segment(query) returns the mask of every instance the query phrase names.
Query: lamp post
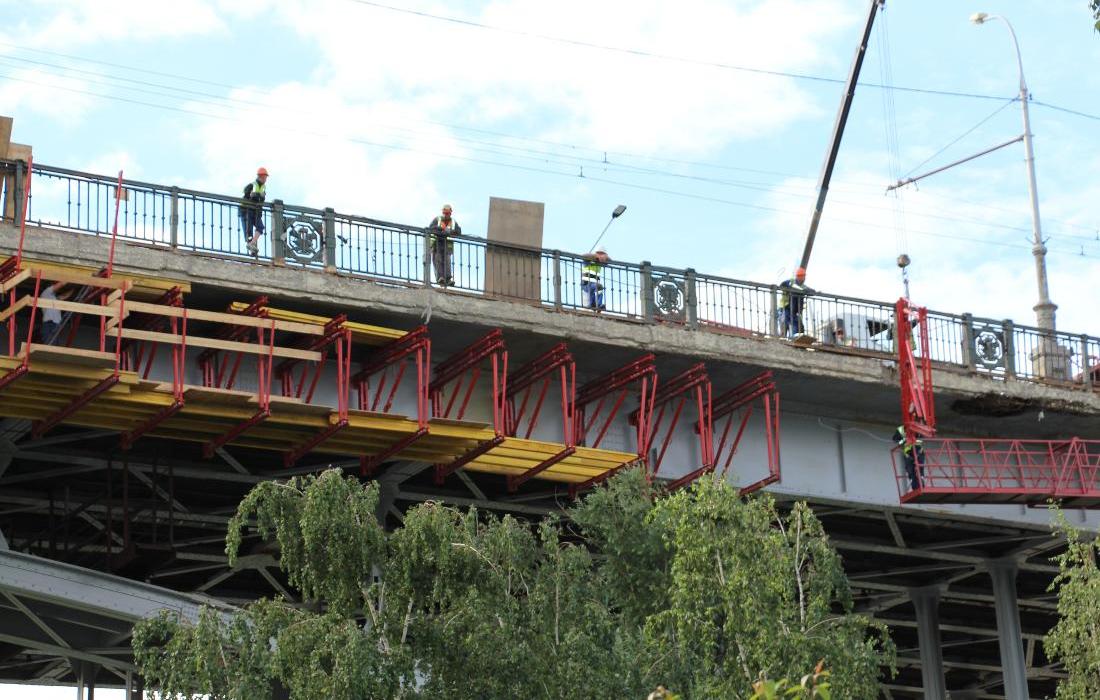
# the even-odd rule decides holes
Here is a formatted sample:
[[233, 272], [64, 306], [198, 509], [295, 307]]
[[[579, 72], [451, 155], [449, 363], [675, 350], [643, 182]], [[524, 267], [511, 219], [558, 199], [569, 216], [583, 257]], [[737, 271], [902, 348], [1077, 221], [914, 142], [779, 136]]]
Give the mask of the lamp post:
[[615, 207], [611, 214], [611, 217], [607, 224], [593, 245], [589, 253], [595, 250], [600, 241], [612, 223], [625, 212], [627, 207], [621, 204]]
[[978, 25], [994, 20], [1001, 20], [1008, 29], [1015, 48], [1019, 72], [1019, 96], [1021, 104], [1024, 130], [1023, 135], [1033, 227], [1033, 254], [1035, 259], [1039, 298], [1038, 302], [1033, 308], [1036, 313], [1037, 325], [1042, 330], [1055, 331], [1055, 312], [1057, 307], [1049, 298], [1045, 257], [1047, 250], [1043, 241], [1040, 219], [1028, 105], [1028, 91], [1025, 80], [1020, 50], [1016, 35], [1010, 22], [1001, 16], [979, 12], [971, 16], [971, 21]]

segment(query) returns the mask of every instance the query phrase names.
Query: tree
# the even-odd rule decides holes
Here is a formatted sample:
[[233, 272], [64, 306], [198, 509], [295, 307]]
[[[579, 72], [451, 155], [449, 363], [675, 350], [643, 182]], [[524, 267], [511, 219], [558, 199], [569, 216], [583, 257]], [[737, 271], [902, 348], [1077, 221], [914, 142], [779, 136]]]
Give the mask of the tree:
[[1095, 22], [1094, 27], [1096, 31], [1100, 31], [1100, 0], [1090, 0], [1090, 9], [1092, 12]]
[[548, 517], [537, 524], [428, 502], [408, 510], [402, 526], [387, 534], [374, 518], [378, 489], [332, 470], [319, 476], [260, 484], [244, 499], [230, 525], [226, 550], [232, 565], [249, 527], [278, 548], [280, 567], [304, 601], [260, 600], [227, 617], [206, 609], [194, 624], [167, 612], [134, 628], [135, 658], [148, 687], [169, 696], [262, 699], [281, 686], [293, 700], [301, 698], [642, 698], [659, 683], [681, 698], [746, 697], [761, 675], [794, 678], [823, 658], [834, 672], [827, 684], [838, 697], [874, 697], [881, 667], [893, 667], [893, 649], [883, 627], [851, 613], [851, 600], [839, 561], [809, 509], [802, 505], [783, 516], [768, 496], [742, 500], [731, 486], [709, 480], [668, 497], [659, 496], [639, 469], [625, 472], [568, 509], [565, 517]]
[[1044, 640], [1044, 648], [1049, 657], [1062, 663], [1068, 676], [1058, 684], [1056, 697], [1063, 700], [1085, 700], [1096, 697], [1096, 688], [1100, 687], [1100, 569], [1097, 564], [1098, 543], [1095, 538], [1085, 539], [1078, 530], [1070, 525], [1060, 510], [1055, 510], [1055, 530], [1066, 538], [1067, 549], [1055, 559], [1059, 565], [1059, 573], [1048, 589], [1057, 593], [1059, 620]]

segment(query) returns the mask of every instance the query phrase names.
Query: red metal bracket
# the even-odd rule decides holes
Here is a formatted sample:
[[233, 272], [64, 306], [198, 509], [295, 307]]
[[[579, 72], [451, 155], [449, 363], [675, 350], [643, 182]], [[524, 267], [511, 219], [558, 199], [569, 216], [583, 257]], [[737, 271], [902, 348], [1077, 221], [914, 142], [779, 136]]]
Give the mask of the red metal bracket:
[[[318, 363], [317, 373], [309, 390], [307, 401], [311, 399], [330, 344], [335, 346], [337, 369], [336, 383], [337, 393], [337, 409], [336, 420], [311, 438], [284, 454], [284, 466], [288, 468], [292, 466], [303, 456], [348, 426], [349, 422], [350, 367], [351, 345], [351, 330], [342, 327], [345, 320], [343, 316], [330, 322], [330, 325], [338, 320], [339, 331], [333, 331], [332, 338], [328, 339], [328, 326], [326, 326], [326, 340], [310, 345], [322, 352], [322, 361]], [[302, 384], [300, 383], [297, 391], [301, 392]]]
[[[408, 366], [403, 360], [411, 356], [416, 369], [416, 416], [418, 427], [424, 429], [428, 428], [429, 410], [428, 380], [430, 375], [431, 343], [427, 327], [421, 326], [383, 346], [369, 356], [359, 371], [351, 380], [357, 391], [359, 410], [389, 413]], [[369, 382], [373, 375], [380, 375], [372, 399]], [[391, 384], [389, 392], [385, 392], [387, 383]], [[386, 395], [384, 403], [381, 398]]]
[[[919, 437], [931, 437], [935, 435], [936, 425], [928, 325], [926, 307], [913, 307], [907, 299], [901, 297], [895, 305], [895, 315], [897, 331], [895, 341], [898, 351], [899, 375], [901, 387], [901, 405], [902, 423], [905, 428], [907, 443], [912, 444]], [[914, 330], [919, 338], [919, 357], [915, 353]]]
[[[702, 468], [713, 468], [714, 456], [711, 396], [711, 385], [704, 363], [697, 363], [661, 385], [654, 397], [654, 407], [656, 412], [647, 442], [651, 446], [661, 432], [666, 410], [672, 406], [670, 420], [665, 428], [661, 446], [649, 467], [648, 473], [651, 479], [656, 476], [673, 436], [682, 412], [690, 397], [694, 399], [697, 418], [694, 431], [699, 435], [699, 445]], [[636, 410], [630, 414], [630, 422], [635, 425], [640, 413]]]
[[[503, 335], [500, 329], [494, 329], [479, 340], [450, 357], [435, 368], [435, 375], [429, 387], [433, 417], [451, 418], [456, 402], [467, 379], [465, 375], [469, 371], [469, 381], [461, 402], [453, 418], [462, 421], [481, 373], [480, 363], [489, 360], [491, 376], [491, 423], [495, 433], [499, 436], [505, 432], [504, 421], [508, 354], [504, 346]], [[448, 384], [454, 386], [444, 407], [443, 395]]]
[[[184, 387], [187, 331], [187, 311], [184, 307], [181, 318], [172, 317], [168, 319], [170, 328], [173, 334], [179, 333], [179, 343], [173, 343], [171, 350], [171, 359], [173, 390], [173, 402], [133, 429], [123, 434], [120, 441], [122, 450], [129, 450], [135, 441], [178, 413], [184, 406]], [[151, 350], [149, 360], [151, 366], [153, 354]], [[144, 375], [147, 376], [149, 369], [147, 368]]]
[[273, 319], [269, 328], [256, 328], [259, 344], [267, 347], [267, 354], [257, 354], [257, 400], [259, 407], [255, 414], [232, 428], [222, 435], [211, 440], [204, 445], [203, 453], [206, 458], [211, 458], [218, 449], [244, 433], [245, 431], [269, 418], [271, 414], [270, 403], [273, 363], [272, 365], [275, 333], [275, 322]]
[[369, 476], [386, 460], [398, 454], [428, 434], [428, 428], [419, 428], [414, 432], [400, 439], [382, 451], [369, 457], [365, 456], [360, 456], [360, 468], [361, 476]]
[[447, 477], [459, 469], [503, 443], [505, 439], [503, 436], [495, 436], [494, 438], [481, 442], [475, 447], [457, 459], [448, 464], [436, 464], [434, 468], [435, 469], [434, 480], [437, 485], [442, 485]]
[[[683, 487], [721, 466], [720, 476], [725, 479], [754, 408], [753, 403], [760, 399], [762, 404], [766, 448], [768, 463], [768, 475], [740, 489], [741, 495], [746, 495], [779, 481], [781, 477], [781, 467], [779, 447], [779, 394], [770, 371], [765, 371], [722, 394], [713, 401], [712, 420], [718, 423], [725, 419], [720, 437], [713, 453], [713, 462], [711, 466], [698, 469], [666, 485], [666, 490], [673, 491]], [[735, 422], [738, 428], [731, 441], [730, 435]]]
[[64, 420], [84, 407], [101, 394], [118, 384], [120, 376], [116, 373], [105, 378], [76, 398], [66, 406], [50, 416], [35, 423], [32, 430], [33, 437], [38, 438]]
[[[567, 447], [575, 445], [574, 436], [574, 415], [576, 371], [575, 362], [564, 343], [559, 343], [542, 355], [525, 364], [510, 375], [507, 382], [506, 397], [505, 431], [508, 436], [517, 436], [526, 419], [523, 438], [529, 439], [537, 426], [544, 402], [556, 374], [560, 389], [563, 436], [563, 442]], [[533, 391], [542, 380], [533, 405], [531, 402]], [[522, 398], [517, 411], [516, 400], [522, 391]]]
[[518, 475], [511, 475], [507, 477], [507, 485], [509, 492], [514, 492], [524, 483], [550, 467], [560, 462], [575, 453], [576, 447], [566, 447], [566, 448], [532, 468]]
[[[232, 389], [243, 358], [244, 352], [232, 353], [232, 361], [224, 357], [220, 350], [206, 349], [196, 358], [202, 377], [203, 387]], [[255, 327], [239, 325], [225, 327], [217, 333], [219, 339], [241, 342], [247, 341]], [[266, 308], [268, 301], [267, 296], [261, 296], [242, 310], [232, 313], [259, 318], [267, 318], [268, 314]]]
[[[651, 433], [651, 424], [657, 387], [657, 377], [654, 354], [646, 354], [635, 361], [587, 383], [579, 389], [575, 406], [575, 423], [574, 434], [577, 444], [598, 448], [632, 388], [638, 387], [638, 411], [635, 421], [638, 459], [644, 463], [648, 455]], [[602, 482], [624, 467], [635, 462], [628, 462], [589, 480], [568, 486], [570, 495], [574, 498], [580, 492]], [[608, 398], [615, 397], [593, 441], [589, 445], [588, 436], [601, 417]], [[589, 414], [589, 404], [596, 404]]]

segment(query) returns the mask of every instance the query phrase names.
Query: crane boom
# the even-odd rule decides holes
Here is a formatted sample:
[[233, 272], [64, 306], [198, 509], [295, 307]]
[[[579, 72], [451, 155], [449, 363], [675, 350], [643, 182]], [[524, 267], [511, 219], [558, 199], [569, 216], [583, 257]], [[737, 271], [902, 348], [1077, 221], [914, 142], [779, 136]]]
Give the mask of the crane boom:
[[869, 42], [870, 35], [877, 11], [885, 5], [885, 0], [871, 0], [860, 43], [853, 59], [844, 94], [835, 121], [831, 139], [817, 187], [818, 193], [801, 260], [800, 267], [807, 268], [819, 225], [842, 138], [853, 100], [858, 79]]

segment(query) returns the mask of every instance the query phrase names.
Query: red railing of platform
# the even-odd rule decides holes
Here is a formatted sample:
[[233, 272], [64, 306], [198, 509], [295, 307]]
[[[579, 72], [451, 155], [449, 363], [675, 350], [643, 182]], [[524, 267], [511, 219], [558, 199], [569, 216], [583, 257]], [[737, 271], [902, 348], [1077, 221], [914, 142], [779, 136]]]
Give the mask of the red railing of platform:
[[1100, 440], [1084, 440], [1077, 438], [1049, 440], [937, 438], [923, 440], [923, 459], [918, 459], [917, 470], [920, 488], [910, 489], [900, 446], [892, 451], [893, 466], [900, 500], [904, 503], [1017, 503], [1039, 507], [1052, 499], [1062, 501], [1067, 507], [1100, 508]]

